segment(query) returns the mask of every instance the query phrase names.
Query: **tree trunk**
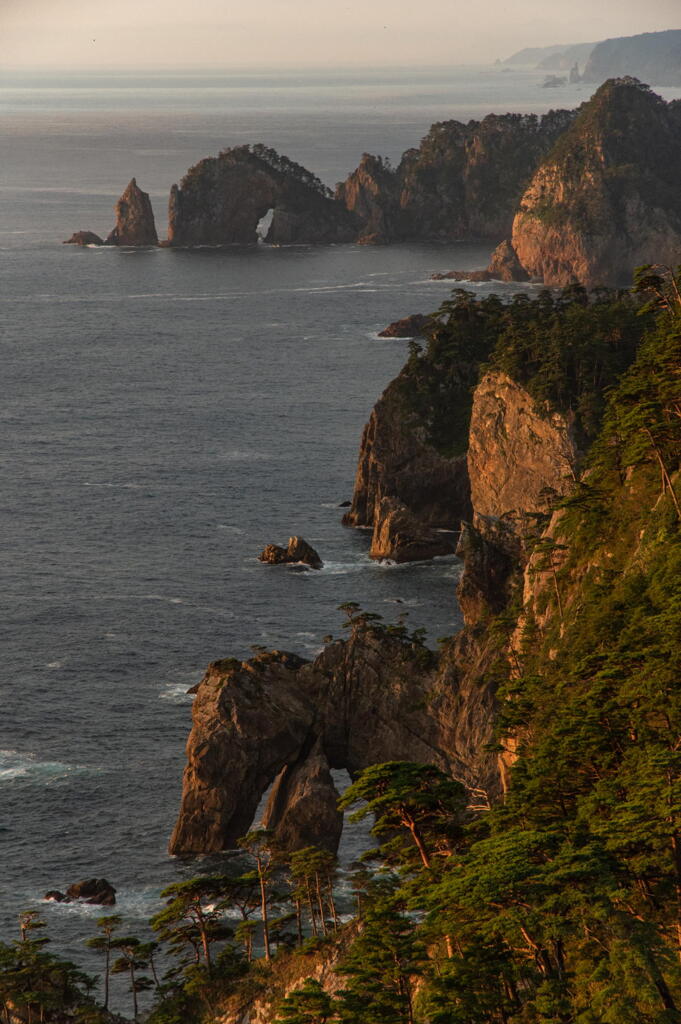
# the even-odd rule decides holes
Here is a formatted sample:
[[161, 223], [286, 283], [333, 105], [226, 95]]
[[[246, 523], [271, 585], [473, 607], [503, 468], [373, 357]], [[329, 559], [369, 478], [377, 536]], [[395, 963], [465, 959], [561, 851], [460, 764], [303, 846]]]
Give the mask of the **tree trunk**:
[[269, 927], [267, 905], [267, 896], [265, 880], [260, 864], [258, 861], [261, 896], [261, 916], [263, 924], [263, 937], [265, 956], [267, 962], [271, 962], [271, 957], [269, 935]]

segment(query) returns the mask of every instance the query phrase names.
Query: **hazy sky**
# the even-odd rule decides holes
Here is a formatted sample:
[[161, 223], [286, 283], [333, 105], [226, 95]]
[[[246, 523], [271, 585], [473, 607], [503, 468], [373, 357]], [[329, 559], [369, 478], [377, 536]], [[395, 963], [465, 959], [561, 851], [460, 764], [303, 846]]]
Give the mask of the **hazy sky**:
[[0, 64], [7, 68], [49, 68], [78, 69], [126, 67], [172, 68], [223, 67], [307, 67], [355, 65], [454, 64], [494, 61], [526, 45], [578, 42], [681, 26], [681, 0], [451, 0], [206, 0], [0, 0]]

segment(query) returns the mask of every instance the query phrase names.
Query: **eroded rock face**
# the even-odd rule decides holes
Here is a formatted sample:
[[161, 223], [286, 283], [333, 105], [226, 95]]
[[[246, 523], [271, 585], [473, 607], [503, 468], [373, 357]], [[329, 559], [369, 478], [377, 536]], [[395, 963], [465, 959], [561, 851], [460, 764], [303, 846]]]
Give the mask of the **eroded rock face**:
[[456, 546], [452, 534], [439, 532], [424, 525], [416, 515], [394, 498], [384, 497], [377, 508], [370, 552], [370, 557], [377, 560], [390, 560], [398, 563], [425, 560], [454, 553]]
[[355, 171], [342, 183], [337, 186], [336, 197], [357, 219], [361, 225], [358, 241], [362, 243], [381, 244], [401, 237], [404, 233], [403, 216], [400, 209], [400, 183], [397, 175], [381, 158], [365, 153]]
[[392, 511], [393, 505], [382, 505], [383, 499], [392, 499], [416, 516], [421, 528], [457, 529], [459, 519], [471, 517], [470, 496], [465, 455], [448, 458], [440, 453], [429, 442], [422, 424], [412, 417], [406, 416], [399, 388], [399, 378], [390, 384], [374, 408], [362, 436], [352, 504], [343, 521], [345, 525], [381, 531], [382, 511]]
[[568, 493], [574, 483], [578, 457], [578, 450], [573, 436], [570, 418], [556, 412], [552, 413], [537, 408], [531, 396], [518, 384], [504, 373], [488, 373], [483, 377], [474, 394], [470, 428], [468, 467], [473, 507], [478, 515], [517, 523], [520, 528], [527, 514], [545, 511], [552, 498]]
[[492, 279], [496, 279], [506, 282], [521, 282], [529, 280], [529, 275], [520, 262], [512, 244], [508, 239], [501, 242], [493, 252], [487, 269]]
[[224, 151], [216, 158], [206, 158], [190, 169], [179, 186], [173, 185], [170, 195], [168, 241], [171, 246], [250, 244], [258, 241], [257, 228], [262, 218], [272, 209], [273, 216], [265, 241], [275, 244], [346, 242], [356, 239], [357, 229], [355, 218], [309, 171], [264, 146], [242, 146]]
[[138, 187], [136, 179], [132, 178], [129, 184], [115, 205], [116, 219], [116, 224], [108, 236], [104, 244], [122, 246], [151, 246], [159, 244], [150, 197]]
[[323, 568], [323, 562], [316, 550], [301, 537], [295, 536], [289, 538], [287, 548], [272, 544], [268, 545], [259, 556], [259, 561], [271, 564], [305, 564], [314, 569], [319, 569]]
[[513, 224], [512, 242], [521, 264], [532, 277], [540, 278], [548, 285], [563, 286], [575, 281], [587, 287], [630, 285], [634, 267], [653, 262], [676, 264], [681, 246], [681, 196], [678, 185], [681, 162], [681, 132], [674, 109], [633, 79], [607, 81], [583, 108], [574, 123], [539, 168], [523, 196]]
[[264, 827], [273, 831], [282, 845], [288, 850], [297, 850], [312, 845], [317, 845], [334, 852], [338, 848], [343, 826], [343, 814], [336, 808], [339, 798], [321, 742], [318, 738], [311, 752], [303, 751], [299, 760], [294, 764], [283, 769], [273, 786], [262, 821]]
[[[325, 767], [346, 768], [352, 778], [369, 765], [395, 759], [435, 764], [466, 784], [494, 791], [498, 784], [495, 756], [484, 748], [491, 738], [493, 691], [472, 679], [452, 661], [438, 659], [424, 648], [391, 636], [383, 630], [357, 625], [348, 640], [331, 643], [311, 664], [276, 651], [241, 663], [232, 659], [212, 664], [200, 685], [193, 709], [193, 728], [189, 739], [180, 816], [169, 847], [172, 853], [202, 853], [230, 849], [251, 825], [261, 794], [284, 771], [270, 805], [269, 822], [322, 845], [330, 845], [327, 836], [330, 795]], [[321, 807], [323, 811], [315, 833], [315, 816]], [[475, 664], [475, 657], [470, 651], [466, 663]]]

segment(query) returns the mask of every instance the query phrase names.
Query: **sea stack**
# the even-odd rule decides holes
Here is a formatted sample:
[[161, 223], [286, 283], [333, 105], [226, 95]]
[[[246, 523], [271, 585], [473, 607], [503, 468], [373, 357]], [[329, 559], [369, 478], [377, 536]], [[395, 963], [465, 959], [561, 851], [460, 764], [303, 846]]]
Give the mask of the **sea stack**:
[[105, 242], [106, 245], [126, 246], [153, 246], [158, 244], [158, 238], [155, 226], [154, 216], [149, 194], [142, 191], [133, 177], [125, 190], [115, 205], [116, 223]]

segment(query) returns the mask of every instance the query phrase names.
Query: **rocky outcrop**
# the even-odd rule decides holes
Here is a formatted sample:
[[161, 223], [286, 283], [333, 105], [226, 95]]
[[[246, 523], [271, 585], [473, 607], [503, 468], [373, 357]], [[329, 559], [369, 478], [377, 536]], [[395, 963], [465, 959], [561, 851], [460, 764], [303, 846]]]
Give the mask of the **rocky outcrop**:
[[514, 530], [501, 520], [481, 516], [476, 513], [472, 522], [463, 525], [456, 553], [464, 562], [464, 569], [457, 588], [457, 598], [467, 627], [474, 627], [490, 615], [496, 615], [505, 608], [511, 596], [513, 583], [522, 563], [521, 542]]
[[111, 906], [116, 905], [116, 889], [105, 879], [92, 878], [80, 881], [69, 886], [64, 894], [58, 890], [50, 890], [45, 895], [46, 900], [63, 903], [80, 902], [94, 905]]
[[89, 246], [91, 245], [100, 246], [104, 244], [103, 238], [90, 231], [77, 231], [67, 240], [65, 240], [64, 244], [73, 244], [83, 246]]
[[357, 236], [357, 224], [354, 217], [342, 204], [337, 202], [317, 178], [304, 168], [261, 144], [224, 150], [217, 158], [206, 158], [190, 169], [178, 186], [173, 184], [170, 197], [168, 241], [171, 246], [250, 244], [258, 242], [258, 224], [272, 210], [272, 219], [264, 241], [274, 244], [349, 242]]
[[483, 270], [474, 270], [470, 271], [456, 270], [445, 272], [438, 272], [431, 275], [431, 280], [447, 280], [477, 282], [487, 282], [495, 280], [507, 282], [524, 282], [529, 280], [529, 275], [520, 262], [512, 244], [509, 240], [503, 240], [496, 248], [492, 254], [488, 267]]
[[578, 460], [578, 450], [573, 435], [571, 417], [540, 407], [522, 387], [504, 373], [492, 372], [484, 375], [474, 394], [467, 461], [473, 507], [478, 516], [504, 521], [521, 533], [532, 514], [546, 511], [553, 500], [567, 493], [574, 485]]
[[396, 321], [390, 324], [383, 330], [379, 332], [378, 337], [383, 338], [413, 338], [424, 335], [433, 323], [432, 317], [422, 314], [413, 314]]
[[[352, 778], [370, 764], [396, 759], [435, 764], [466, 784], [493, 793], [498, 784], [495, 756], [486, 748], [491, 738], [493, 686], [474, 681], [469, 669], [477, 671], [482, 653], [469, 650], [461, 666], [455, 658], [439, 660], [419, 643], [392, 635], [386, 630], [357, 621], [348, 640], [331, 642], [312, 663], [277, 651], [242, 662], [231, 659], [211, 664], [200, 686], [193, 707], [193, 728], [188, 742], [181, 811], [169, 848], [174, 854], [207, 853], [231, 848], [250, 826], [262, 794], [279, 777], [268, 811], [270, 823], [295, 832], [305, 823], [305, 839], [328, 847], [329, 789], [325, 766], [347, 770]], [[314, 817], [321, 806], [325, 813]]]
[[305, 564], [314, 569], [322, 569], [323, 561], [313, 547], [302, 538], [297, 536], [289, 537], [287, 548], [272, 544], [266, 546], [259, 556], [259, 561], [271, 564]]
[[338, 795], [326, 757], [319, 738], [311, 752], [304, 750], [296, 763], [283, 769], [273, 786], [262, 821], [263, 827], [274, 831], [280, 843], [288, 850], [297, 850], [312, 845], [319, 845], [333, 852], [338, 848], [343, 826], [343, 814], [337, 809]]
[[400, 208], [400, 182], [397, 174], [383, 158], [364, 153], [358, 167], [347, 179], [336, 187], [336, 199], [350, 211], [361, 225], [358, 242], [379, 244], [404, 235], [404, 217]]
[[150, 197], [138, 187], [136, 179], [132, 178], [129, 184], [115, 205], [116, 219], [116, 224], [108, 236], [104, 244], [120, 246], [153, 246], [158, 244], [158, 239]]
[[529, 280], [529, 275], [520, 262], [512, 244], [508, 239], [498, 245], [492, 254], [487, 270], [492, 279], [496, 279], [506, 282], [523, 282]]
[[361, 223], [359, 237], [361, 241], [382, 242], [423, 239], [455, 240], [485, 237], [498, 239], [508, 236], [519, 199], [541, 160], [572, 119], [570, 111], [554, 111], [540, 118], [533, 115], [489, 115], [479, 122], [471, 121], [466, 124], [453, 120], [434, 124], [417, 149], [407, 150], [395, 171], [379, 158], [365, 154], [359, 166], [337, 190], [336, 196]]
[[521, 264], [532, 277], [540, 278], [548, 285], [565, 285], [575, 281], [587, 287], [630, 285], [633, 268], [652, 261], [675, 266], [681, 246], [681, 195], [678, 184], [681, 161], [681, 131], [676, 110], [632, 78], [606, 82], [581, 110], [579, 116], [539, 168], [523, 196], [513, 225], [512, 242]]
[[426, 425], [405, 408], [402, 386], [409, 386], [407, 370], [390, 384], [374, 408], [362, 436], [352, 504], [343, 519], [344, 525], [373, 529], [377, 545], [382, 529], [382, 513], [392, 512], [395, 505], [382, 503], [387, 499], [408, 510], [417, 518], [420, 528], [457, 529], [460, 519], [470, 517], [471, 511], [464, 440], [462, 455], [450, 456], [442, 455], [429, 440]]
[[425, 560], [454, 553], [456, 547], [452, 533], [439, 532], [424, 525], [420, 518], [406, 507], [391, 497], [383, 497], [375, 512], [375, 521], [370, 552], [370, 557], [377, 560], [390, 560], [398, 563]]

